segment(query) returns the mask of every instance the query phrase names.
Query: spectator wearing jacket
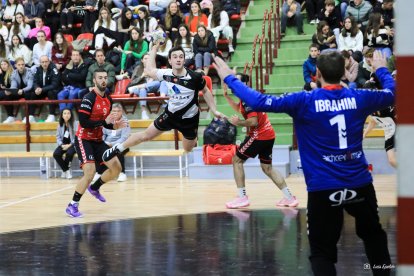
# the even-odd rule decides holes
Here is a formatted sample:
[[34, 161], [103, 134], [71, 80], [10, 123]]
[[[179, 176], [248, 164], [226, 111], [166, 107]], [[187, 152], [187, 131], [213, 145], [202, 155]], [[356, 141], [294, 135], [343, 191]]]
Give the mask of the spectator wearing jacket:
[[105, 57], [103, 49], [99, 49], [94, 52], [96, 62], [90, 65], [88, 69], [86, 80], [86, 88], [90, 91], [92, 91], [94, 87], [93, 79], [93, 75], [96, 70], [99, 69], [104, 69], [108, 74], [107, 87], [109, 90], [107, 91], [112, 91], [115, 83], [115, 70], [114, 66], [110, 63], [105, 61]]
[[[66, 108], [61, 111], [61, 113], [56, 133], [57, 147], [54, 151], [53, 156], [56, 161], [62, 169], [62, 178], [71, 179], [72, 175], [70, 171], [71, 164], [73, 157], [76, 152], [74, 145], [75, 135], [77, 127], [77, 122], [74, 122], [74, 117], [71, 109]], [[65, 156], [63, 159], [63, 154]]]
[[374, 54], [375, 49], [369, 49], [364, 55], [364, 60], [359, 63], [358, 70], [357, 82], [358, 88], [372, 88], [381, 89], [381, 86], [379, 81], [372, 68], [373, 52]]
[[353, 16], [362, 32], [364, 32], [366, 27], [368, 23], [369, 17], [372, 11], [372, 6], [368, 1], [362, 0], [351, 0], [349, 5], [347, 8], [346, 12], [346, 16]]
[[235, 14], [240, 14], [240, 10], [241, 6], [240, 4], [240, 0], [220, 0], [221, 3], [224, 11], [226, 11], [229, 17], [230, 17]]
[[292, 0], [288, 0], [283, 3], [282, 9], [281, 26], [281, 36], [283, 37], [285, 34], [287, 25], [290, 21], [294, 21], [295, 24], [297, 29], [297, 33], [302, 35], [304, 34], [303, 29], [303, 18], [301, 12], [301, 5], [296, 1]]
[[211, 54], [217, 54], [217, 49], [215, 40], [212, 32], [208, 31], [205, 25], [199, 25], [197, 31], [197, 35], [194, 36], [193, 45], [193, 49], [195, 56], [195, 66], [197, 71], [203, 71], [206, 76], [208, 75], [209, 67], [211, 64], [212, 57]]
[[208, 28], [213, 34], [216, 41], [217, 42], [221, 35], [229, 41], [228, 49], [230, 53], [234, 52], [233, 43], [233, 30], [231, 26], [230, 28], [229, 21], [229, 17], [226, 11], [223, 10], [220, 1], [214, 1], [208, 7], [210, 13], [208, 17]]
[[304, 89], [308, 91], [312, 90], [316, 88], [317, 88], [316, 71], [316, 62], [317, 58], [320, 54], [319, 46], [316, 44], [311, 44], [309, 47], [309, 55], [308, 59], [304, 62], [303, 67], [303, 73], [305, 84]]
[[335, 7], [335, 1], [333, 0], [325, 0], [325, 5], [324, 9], [321, 10], [318, 17], [320, 21], [326, 21], [329, 26], [335, 35], [335, 36], [337, 40], [340, 32], [341, 24], [341, 18], [339, 5]]
[[[64, 85], [63, 89], [58, 94], [58, 100], [69, 99], [76, 99], [80, 98], [83, 93], [85, 89], [85, 82], [88, 70], [88, 66], [84, 63], [79, 51], [73, 49], [72, 53], [71, 60], [66, 67], [62, 74], [62, 80]], [[73, 103], [60, 103], [59, 106], [61, 111], [65, 108], [73, 109]]]
[[363, 40], [363, 35], [358, 26], [354, 18], [355, 17], [350, 16], [345, 18], [344, 22], [344, 26], [342, 29], [338, 39], [338, 50], [341, 51], [346, 50], [350, 52], [353, 57], [355, 61], [359, 62], [362, 60]]
[[55, 65], [58, 70], [62, 72], [65, 68], [67, 64], [68, 64], [71, 58], [73, 48], [71, 44], [67, 41], [61, 32], [57, 32], [59, 33], [56, 33], [55, 38], [53, 42], [52, 53], [52, 61]]
[[[13, 99], [16, 100], [23, 98], [29, 100], [31, 97], [31, 93], [33, 90], [33, 75], [30, 69], [26, 68], [24, 59], [22, 57], [18, 57], [15, 61], [15, 66], [16, 68], [13, 72], [11, 78], [11, 84], [10, 88], [15, 89], [19, 89], [17, 93], [13, 95]], [[34, 116], [29, 116], [29, 122], [35, 122]], [[21, 121], [26, 123], [26, 117]]]
[[33, 27], [35, 26], [34, 22], [36, 18], [43, 18], [46, 11], [45, 5], [44, 5], [43, 1], [37, 0], [27, 0], [25, 4], [24, 2], [23, 8], [24, 6], [24, 14], [26, 18], [25, 19], [26, 23], [28, 23]]
[[383, 0], [381, 4], [381, 2], [377, 2], [375, 6], [373, 8], [374, 13], [380, 13], [383, 17], [385, 26], [394, 27], [395, 18], [394, 17], [394, 10], [393, 8], [394, 4], [394, 0]]
[[345, 60], [345, 71], [344, 75], [341, 80], [343, 82], [351, 89], [357, 88], [357, 84], [356, 81], [358, 74], [358, 70], [359, 64], [353, 59], [351, 55], [348, 51], [345, 50], [341, 52], [341, 53]]
[[[61, 76], [58, 70], [51, 61], [49, 57], [44, 55], [40, 57], [40, 66], [38, 66], [34, 76], [34, 90], [31, 94], [31, 100], [36, 100], [43, 99], [47, 97], [50, 100], [57, 100], [57, 94], [60, 90], [61, 86]], [[55, 115], [56, 104], [49, 104], [49, 114], [45, 122], [55, 122]], [[34, 115], [35, 109], [35, 105], [29, 105], [29, 115]]]

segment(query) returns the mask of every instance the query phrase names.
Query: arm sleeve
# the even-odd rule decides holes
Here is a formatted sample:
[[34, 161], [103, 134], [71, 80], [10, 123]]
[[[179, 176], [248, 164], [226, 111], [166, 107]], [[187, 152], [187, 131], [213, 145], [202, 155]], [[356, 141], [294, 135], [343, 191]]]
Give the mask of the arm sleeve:
[[59, 125], [56, 132], [56, 135], [57, 145], [60, 146], [62, 145], [62, 138], [59, 131], [60, 127]]
[[148, 52], [148, 43], [145, 39], [142, 43], [142, 48], [140, 53], [132, 52], [132, 55], [137, 58], [141, 59], [144, 54]]

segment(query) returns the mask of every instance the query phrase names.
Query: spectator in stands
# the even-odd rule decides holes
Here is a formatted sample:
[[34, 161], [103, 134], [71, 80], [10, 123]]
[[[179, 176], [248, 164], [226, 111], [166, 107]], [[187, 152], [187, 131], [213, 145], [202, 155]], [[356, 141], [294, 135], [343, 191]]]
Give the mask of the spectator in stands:
[[35, 21], [35, 28], [32, 28], [26, 40], [25, 39], [25, 44], [31, 49], [33, 49], [35, 43], [36, 44], [38, 42], [37, 35], [39, 31], [43, 31], [43, 32], [45, 35], [45, 39], [49, 41], [51, 40], [51, 31], [49, 27], [48, 26], [44, 26], [44, 22], [42, 18], [36, 18]]
[[338, 50], [341, 51], [345, 50], [349, 51], [352, 56], [353, 56], [354, 60], [358, 62], [362, 61], [363, 39], [363, 35], [358, 26], [354, 18], [352, 17], [346, 17], [344, 21], [344, 25], [339, 36], [338, 43]]
[[118, 45], [124, 46], [126, 42], [129, 38], [129, 33], [136, 25], [136, 21], [133, 17], [132, 11], [127, 7], [126, 7], [122, 9], [121, 14], [117, 21], [117, 30], [119, 34], [118, 43]]
[[194, 60], [193, 41], [193, 37], [191, 36], [187, 25], [183, 24], [182, 23], [179, 27], [179, 37], [175, 40], [174, 45], [174, 47], [182, 47], [185, 53], [185, 67], [189, 67], [189, 66], [194, 64]]
[[61, 32], [57, 32], [59, 33], [56, 33], [55, 38], [53, 42], [52, 53], [52, 61], [60, 72], [63, 72], [66, 66], [69, 62], [71, 58], [73, 48], [71, 44], [69, 43], [68, 42]]
[[86, 80], [86, 88], [88, 88], [88, 91], [92, 91], [94, 87], [93, 79], [93, 75], [96, 70], [99, 69], [104, 69], [108, 74], [107, 84], [107, 88], [108, 92], [113, 90], [113, 89], [115, 82], [115, 71], [114, 66], [110, 63], [105, 61], [105, 55], [103, 50], [101, 49], [100, 49], [95, 51], [95, 58], [96, 62], [90, 65], [88, 69]]
[[289, 21], [294, 21], [295, 24], [297, 29], [297, 33], [301, 35], [303, 35], [304, 34], [303, 29], [303, 18], [301, 12], [301, 5], [296, 1], [292, 0], [288, 0], [283, 3], [282, 9], [281, 22], [281, 36], [284, 37], [286, 32], [286, 28]]
[[[13, 93], [4, 89], [9, 88], [11, 87], [11, 77], [13, 72], [13, 68], [9, 61], [7, 59], [3, 59], [0, 63], [0, 101], [7, 100], [14, 100], [13, 96]], [[13, 106], [11, 105], [5, 105], [6, 113], [7, 111], [7, 119], [2, 123], [12, 123], [16, 120], [15, 119], [13, 112]]]
[[22, 42], [23, 41], [27, 38], [29, 34], [31, 29], [30, 25], [25, 22], [23, 13], [18, 12], [20, 13], [16, 13], [14, 22], [12, 23], [8, 39], [9, 43], [11, 44], [12, 39], [13, 35], [19, 35]]
[[150, 14], [148, 10], [148, 7], [141, 5], [138, 9], [138, 13], [137, 26], [140, 30], [141, 28], [143, 38], [145, 38], [148, 42], [151, 41], [151, 34], [156, 28], [158, 24], [158, 23], [155, 17], [150, 16]]
[[24, 44], [23, 44], [19, 35], [13, 35], [12, 38], [12, 44], [11, 44], [9, 53], [8, 58], [10, 62], [14, 65], [17, 58], [23, 58], [24, 62], [25, 62], [26, 66], [30, 67], [32, 64], [32, 51]]
[[373, 56], [375, 49], [369, 49], [364, 55], [364, 60], [359, 63], [357, 81], [358, 88], [369, 88], [373, 89], [376, 88], [381, 89], [381, 86], [379, 81], [372, 68], [372, 64]]
[[184, 19], [177, 2], [172, 2], [168, 5], [164, 21], [164, 26], [166, 30], [166, 34], [168, 35], [172, 42], [174, 42], [177, 37], [179, 36], [178, 31], [179, 27], [182, 23]]
[[[50, 100], [57, 100], [57, 95], [61, 88], [61, 74], [57, 69], [48, 56], [44, 55], [40, 57], [40, 66], [38, 66], [34, 76], [34, 90], [31, 94], [31, 100], [36, 100], [43, 99], [47, 97]], [[49, 104], [49, 114], [45, 122], [55, 122], [55, 114], [56, 104]], [[29, 115], [34, 115], [35, 109], [35, 105], [29, 105]]]
[[[173, 45], [171, 39], [167, 36], [164, 43], [161, 45], [160, 46], [157, 52], [156, 59], [156, 66], [157, 68], [166, 67], [168, 66], [168, 54]], [[157, 25], [157, 30], [161, 30], [165, 32], [164, 29], [165, 28], [161, 25]]]
[[341, 53], [345, 60], [345, 72], [343, 78], [342, 76], [341, 82], [345, 83], [348, 87], [352, 89], [357, 88], [357, 84], [356, 81], [358, 74], [358, 69], [359, 65], [352, 57], [348, 51], [344, 50]]
[[339, 5], [335, 7], [335, 1], [333, 0], [325, 0], [325, 8], [320, 11], [319, 16], [319, 20], [327, 22], [328, 25], [335, 35], [335, 36], [337, 40], [340, 32], [341, 24], [341, 18]]
[[340, 6], [341, 16], [341, 21], [343, 21], [345, 19], [346, 15], [346, 10], [349, 4], [349, 0], [339, 0], [339, 1], [338, 5]]
[[385, 26], [383, 18], [380, 13], [371, 13], [368, 24], [366, 30], [366, 38], [368, 43], [368, 47], [374, 48], [381, 51], [387, 59], [393, 54], [391, 49], [393, 41], [394, 32], [389, 26]]
[[381, 14], [384, 20], [384, 24], [385, 26], [394, 27], [395, 18], [394, 17], [394, 10], [393, 8], [394, 4], [394, 0], [383, 0], [381, 4], [381, 2], [377, 2], [375, 6], [373, 7], [373, 11]]
[[217, 42], [221, 35], [222, 36], [229, 41], [228, 49], [230, 53], [234, 53], [233, 42], [233, 30], [231, 26], [230, 28], [229, 21], [229, 17], [226, 11], [223, 10], [220, 2], [217, 0], [212, 2], [208, 7], [210, 13], [208, 17], [208, 29], [212, 32], [214, 37]]
[[240, 0], [220, 0], [224, 10], [226, 11], [229, 17], [236, 14], [240, 15], [240, 10], [241, 6], [240, 4]]
[[109, 48], [116, 42], [116, 37], [113, 36], [110, 31], [114, 32], [116, 31], [116, 27], [117, 25], [115, 21], [111, 19], [110, 12], [107, 7], [102, 7], [99, 12], [99, 17], [97, 21], [95, 22], [94, 27], [94, 41], [95, 49], [102, 49], [105, 41]]
[[[60, 91], [57, 96], [59, 100], [68, 99], [74, 99], [81, 98], [81, 96], [87, 90], [85, 87], [85, 83], [88, 70], [88, 66], [84, 63], [79, 51], [73, 49], [72, 53], [71, 60], [67, 65], [63, 73], [62, 74], [63, 90]], [[73, 109], [73, 103], [59, 103], [60, 111], [66, 108]]]
[[82, 7], [86, 6], [85, 5], [85, 1], [83, 0], [69, 0], [64, 3], [64, 9], [62, 10], [61, 17], [61, 26], [62, 30], [66, 30], [67, 28], [69, 32], [70, 32], [74, 24], [83, 22], [86, 12]]
[[207, 77], [209, 71], [209, 67], [211, 64], [212, 58], [212, 54], [217, 55], [217, 49], [215, 40], [213, 34], [203, 25], [199, 25], [197, 33], [194, 37], [193, 43], [193, 47], [195, 58], [195, 63], [196, 71], [201, 72], [202, 70]]
[[[15, 65], [16, 69], [12, 72], [11, 83], [10, 89], [19, 89], [17, 93], [13, 93], [8, 100], [18, 100], [22, 98], [29, 99], [31, 98], [31, 94], [33, 90], [33, 75], [30, 69], [25, 68], [25, 60], [21, 57], [17, 57], [15, 61]], [[29, 118], [29, 122], [35, 122], [34, 116], [30, 115]], [[8, 114], [13, 114], [13, 106], [8, 111]], [[26, 117], [21, 121], [26, 123]]]
[[178, 4], [179, 9], [183, 15], [184, 17], [184, 18], [188, 15], [189, 15], [191, 7], [190, 8], [191, 2], [190, 0], [176, 0], [177, 6]]
[[30, 24], [31, 28], [35, 26], [34, 22], [36, 18], [43, 18], [44, 15], [46, 10], [43, 1], [35, 0], [25, 0], [27, 1], [23, 4], [24, 8], [24, 12], [25, 18], [26, 23]]
[[[147, 97], [147, 93], [158, 93], [160, 86], [161, 82], [153, 79], [148, 76], [144, 71], [146, 67], [149, 58], [149, 54], [145, 54], [142, 59], [142, 63], [134, 70], [134, 74], [131, 80], [132, 85], [128, 87], [128, 91], [130, 94], [134, 94], [140, 97]], [[145, 120], [149, 120], [149, 112], [147, 108], [147, 101], [141, 99], [140, 104], [142, 112], [141, 115], [141, 119]]]
[[44, 31], [40, 29], [37, 33], [37, 37], [38, 43], [35, 44], [33, 48], [33, 62], [34, 66], [32, 66], [32, 67], [34, 73], [36, 71], [35, 66], [39, 66], [40, 64], [40, 57], [44, 55], [50, 58], [48, 59], [51, 59], [52, 55], [52, 51], [53, 43], [49, 41], [46, 41], [46, 35]]
[[122, 52], [121, 69], [121, 74], [123, 74], [127, 71], [130, 76], [133, 70], [140, 62], [142, 57], [148, 50], [148, 43], [143, 37], [143, 32], [138, 28], [136, 27], [131, 30], [130, 35], [130, 40], [127, 41], [124, 47]]
[[[110, 147], [111, 147], [117, 144], [122, 143], [127, 140], [131, 132], [131, 129], [129, 125], [127, 117], [123, 113], [123, 109], [121, 103], [113, 103], [111, 113], [113, 114], [113, 118], [116, 122], [122, 118], [126, 123], [127, 121], [127, 126], [121, 129], [114, 130], [103, 128], [103, 141]], [[118, 182], [122, 182], [127, 181], [127, 177], [125, 173], [125, 159], [124, 155], [126, 153], [118, 155], [118, 157], [122, 167], [122, 169], [117, 179]]]
[[60, 19], [62, 11], [64, 8], [64, 0], [52, 0], [52, 1], [46, 4], [45, 23], [48, 26], [50, 26], [51, 32], [51, 36], [53, 36], [57, 33], [60, 28], [61, 24]]
[[137, 0], [112, 0], [113, 5], [120, 9], [123, 9], [129, 6], [135, 6], [139, 4], [139, 1]]
[[7, 59], [7, 58], [9, 54], [9, 48], [6, 44], [2, 36], [0, 36], [0, 59]]
[[[324, 0], [306, 0], [306, 10], [308, 19], [311, 25], [312, 24], [318, 24], [319, 22], [318, 16], [319, 12], [323, 9], [324, 5]], [[299, 8], [301, 8], [300, 5]]]
[[83, 8], [85, 12], [84, 16], [84, 20], [82, 26], [82, 32], [85, 33], [92, 33], [94, 25], [99, 16], [99, 12], [98, 12], [102, 5], [102, 2], [98, 0], [86, 0], [84, 8]]
[[22, 5], [20, 4], [18, 0], [7, 0], [7, 3], [3, 13], [3, 15], [1, 19], [4, 22], [8, 24], [12, 24], [13, 21], [15, 21], [15, 17], [17, 13], [21, 13], [24, 14], [24, 9]]
[[9, 31], [7, 26], [0, 21], [0, 36], [2, 36], [3, 40], [6, 41], [9, 35]]
[[312, 39], [312, 43], [318, 44], [319, 46], [319, 50], [322, 52], [332, 50], [336, 50], [337, 47], [334, 33], [332, 32], [327, 22], [325, 21], [320, 21], [317, 26], [317, 30], [315, 34], [313, 35]]
[[149, 9], [151, 16], [156, 18], [158, 20], [163, 20], [168, 4], [172, 1], [170, 0], [149, 0]]
[[[70, 172], [71, 163], [76, 152], [74, 145], [75, 135], [77, 128], [78, 123], [74, 121], [74, 117], [71, 109], [65, 107], [61, 112], [57, 129], [56, 134], [57, 143], [57, 147], [54, 151], [53, 156], [56, 161], [62, 170], [61, 178], [71, 179], [72, 177], [71, 170]], [[62, 156], [65, 155], [65, 158]]]
[[303, 67], [303, 74], [305, 83], [304, 90], [310, 91], [316, 88], [317, 88], [316, 66], [316, 62], [318, 57], [320, 54], [320, 52], [318, 44], [311, 44], [309, 47], [309, 55], [308, 59], [304, 62]]
[[207, 16], [203, 13], [202, 13], [200, 4], [196, 1], [192, 1], [190, 8], [191, 6], [190, 14], [185, 17], [185, 23], [189, 28], [191, 36], [195, 36], [198, 32], [198, 26], [201, 25], [208, 26], [208, 20]]
[[368, 1], [362, 0], [351, 0], [349, 5], [347, 8], [346, 13], [346, 17], [351, 16], [353, 16], [358, 25], [362, 32], [364, 32], [367, 25], [368, 24], [369, 16], [372, 11], [372, 6]]

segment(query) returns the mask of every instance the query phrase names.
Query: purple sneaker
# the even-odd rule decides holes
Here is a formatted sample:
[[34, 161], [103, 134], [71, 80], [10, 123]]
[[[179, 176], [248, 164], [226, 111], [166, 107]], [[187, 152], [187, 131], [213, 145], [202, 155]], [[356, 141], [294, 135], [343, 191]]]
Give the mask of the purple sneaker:
[[83, 215], [78, 209], [79, 203], [73, 203], [75, 204], [69, 203], [67, 209], [66, 207], [66, 212], [68, 216], [75, 218], [80, 217], [84, 216]]
[[99, 190], [96, 191], [92, 190], [90, 186], [88, 188], [89, 193], [99, 200], [99, 201], [104, 202], [106, 202], [106, 199], [100, 194]]

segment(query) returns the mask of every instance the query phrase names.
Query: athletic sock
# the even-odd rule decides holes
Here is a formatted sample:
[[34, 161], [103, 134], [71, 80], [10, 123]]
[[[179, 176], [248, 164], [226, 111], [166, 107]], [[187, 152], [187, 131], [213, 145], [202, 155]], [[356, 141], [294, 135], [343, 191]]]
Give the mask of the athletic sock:
[[75, 191], [74, 196], [73, 194], [73, 198], [71, 204], [78, 203], [79, 203], [80, 200], [82, 196], [83, 195]]
[[246, 191], [245, 187], [241, 188], [238, 188], [238, 193], [240, 198], [246, 196]]
[[101, 177], [100, 177], [89, 187], [93, 190], [96, 191], [100, 189], [100, 188], [105, 182], [102, 181]]
[[118, 150], [122, 153], [125, 149], [126, 148], [122, 145], [124, 144], [119, 144], [116, 146]]
[[293, 196], [290, 191], [288, 187], [286, 187], [281, 190], [284, 195], [284, 197], [288, 199], [289, 200], [293, 199]]

